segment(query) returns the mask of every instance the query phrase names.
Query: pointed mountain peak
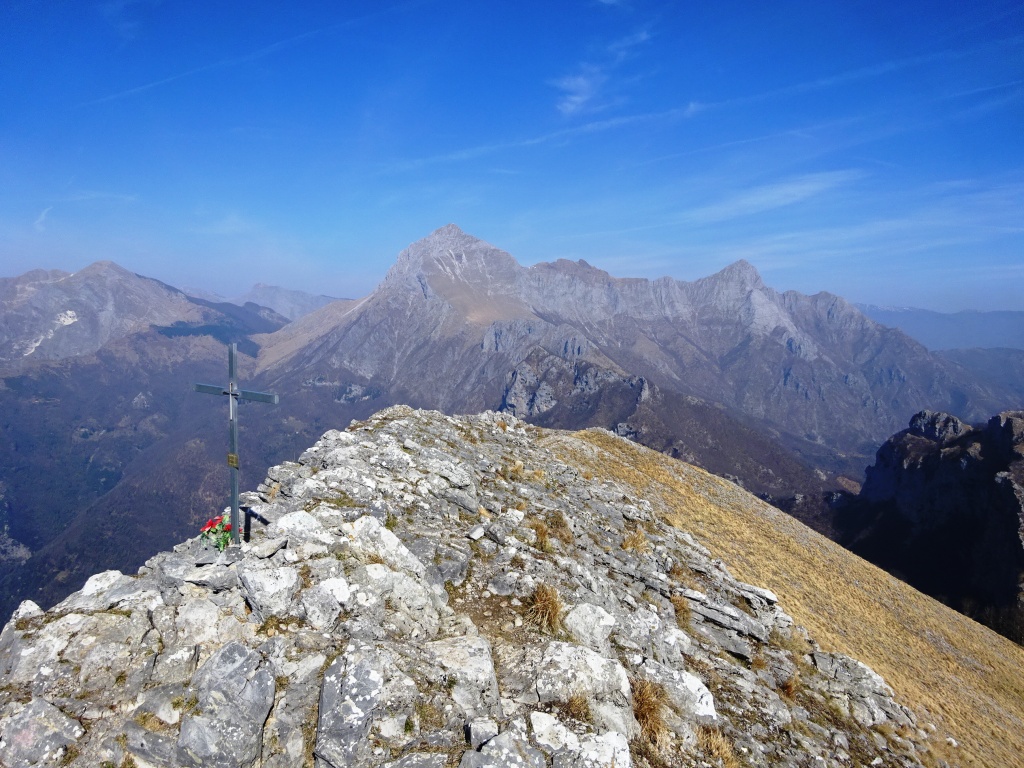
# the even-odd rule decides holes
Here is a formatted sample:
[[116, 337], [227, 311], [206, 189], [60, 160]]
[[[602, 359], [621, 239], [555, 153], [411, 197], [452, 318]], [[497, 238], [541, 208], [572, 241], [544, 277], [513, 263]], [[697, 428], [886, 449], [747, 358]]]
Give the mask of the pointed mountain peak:
[[498, 250], [484, 241], [466, 232], [454, 223], [450, 223], [432, 232], [428, 236], [413, 244], [410, 249], [419, 248], [430, 252], [441, 253], [448, 251], [463, 251], [484, 249], [491, 250]]
[[466, 234], [459, 226], [454, 223], [451, 223], [439, 228], [430, 234], [427, 238], [444, 237], [457, 236]]
[[412, 244], [400, 254], [392, 272], [399, 273], [440, 271], [454, 278], [471, 279], [479, 271], [493, 278], [501, 272], [518, 269], [519, 265], [511, 255], [464, 231], [455, 224], [449, 224], [436, 230], [426, 237]]
[[137, 275], [122, 267], [118, 264], [109, 260], [101, 260], [90, 264], [75, 274], [80, 275], [103, 275], [129, 277], [136, 277]]
[[720, 277], [725, 279], [732, 283], [737, 283], [747, 287], [764, 286], [763, 281], [757, 269], [750, 263], [744, 259], [740, 259], [724, 268], [713, 277]]

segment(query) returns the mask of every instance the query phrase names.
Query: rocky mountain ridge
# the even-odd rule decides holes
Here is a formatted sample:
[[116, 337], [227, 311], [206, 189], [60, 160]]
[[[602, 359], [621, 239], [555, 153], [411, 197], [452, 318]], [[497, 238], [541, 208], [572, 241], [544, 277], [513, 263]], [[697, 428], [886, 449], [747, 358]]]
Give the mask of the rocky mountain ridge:
[[[878, 325], [836, 295], [780, 293], [766, 286], [750, 263], [738, 262], [712, 276], [689, 283], [671, 279], [616, 278], [583, 262], [556, 261], [522, 268], [512, 256], [448, 224], [405, 250], [377, 289], [329, 326], [315, 324], [303, 343], [289, 333], [287, 353], [276, 352], [274, 337], [262, 337], [259, 369], [267, 382], [295, 387], [293, 370], [347, 387], [373, 389], [397, 402], [466, 412], [495, 407], [531, 373], [521, 368], [582, 362], [615, 376], [640, 376], [657, 388], [721, 405], [734, 417], [770, 433], [815, 466], [859, 472], [862, 458], [924, 405], [955, 411], [970, 420], [1015, 395], [975, 381], [972, 374], [921, 346], [899, 331]], [[534, 392], [520, 392], [533, 400], [533, 417], [567, 394], [539, 386]]]
[[[223, 490], [223, 403], [191, 392], [193, 382], [224, 379], [224, 342], [239, 341], [241, 374], [248, 387], [280, 393], [282, 406], [242, 412], [243, 482], [255, 483], [263, 467], [296, 456], [331, 424], [346, 423], [398, 402], [462, 413], [498, 408], [546, 427], [572, 429], [600, 426], [734, 480], [832, 536], [833, 518], [821, 499], [839, 487], [856, 488], [869, 455], [864, 436], [885, 430], [901, 408], [941, 407], [962, 414], [998, 401], [995, 411], [1010, 406], [1019, 377], [978, 377], [864, 318], [838, 298], [775, 292], [744, 262], [692, 283], [615, 278], [581, 261], [520, 267], [511, 256], [450, 225], [406, 249], [380, 287], [364, 300], [337, 301], [282, 327], [271, 311], [190, 299], [176, 320], [174, 314], [107, 342], [91, 354], [27, 363], [0, 378], [0, 611], [6, 616], [27, 596], [46, 606], [59, 601], [95, 571], [115, 567], [132, 572], [150, 555], [188, 536]], [[171, 288], [104, 265], [128, 296], [137, 289], [177, 297]], [[49, 344], [85, 322], [59, 327]]]
[[[112, 262], [101, 260], [75, 273], [36, 270], [14, 278], [0, 278], [0, 373], [18, 373], [32, 365], [91, 355], [107, 345], [133, 335], [158, 329], [165, 335], [212, 335], [224, 342], [233, 341], [247, 343], [249, 334], [273, 332], [288, 322], [286, 318], [254, 303], [238, 306], [191, 298], [179, 290], [156, 280], [132, 273]], [[257, 348], [249, 347], [250, 354], [255, 354]]]
[[[878, 674], [848, 656], [822, 649], [796, 626], [773, 591], [741, 582], [654, 497], [647, 498], [624, 477], [596, 476], [571, 459], [577, 453], [596, 458], [602, 442], [537, 429], [505, 414], [454, 418], [396, 406], [342, 432], [330, 430], [296, 462], [273, 467], [256, 493], [245, 494], [253, 540], [220, 554], [194, 539], [150, 559], [135, 577], [106, 571], [47, 613], [25, 602], [0, 635], [0, 766], [283, 766], [421, 768], [507, 766], [585, 768], [643, 766], [941, 765], [958, 747], [906, 706]], [[723, 504], [736, 490], [692, 467], [679, 470], [696, 493], [686, 504]], [[738, 503], [758, 504], [740, 491]]]

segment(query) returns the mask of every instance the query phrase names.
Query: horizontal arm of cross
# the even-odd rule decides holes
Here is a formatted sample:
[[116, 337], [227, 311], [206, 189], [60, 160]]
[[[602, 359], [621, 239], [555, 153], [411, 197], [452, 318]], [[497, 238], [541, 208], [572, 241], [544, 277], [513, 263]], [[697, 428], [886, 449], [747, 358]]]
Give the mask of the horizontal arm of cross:
[[276, 394], [257, 392], [245, 390], [241, 390], [237, 393], [240, 399], [273, 404], [278, 404], [279, 400], [279, 396]]
[[220, 386], [209, 385], [205, 384], [194, 384], [194, 391], [202, 393], [220, 395], [225, 395], [230, 394], [228, 390]]
[[[276, 394], [265, 393], [246, 390], [239, 390], [233, 394], [239, 399], [267, 403], [275, 405], [279, 403], [279, 396]], [[194, 384], [194, 391], [202, 393], [220, 395], [229, 395], [233, 393], [222, 387], [204, 384]]]

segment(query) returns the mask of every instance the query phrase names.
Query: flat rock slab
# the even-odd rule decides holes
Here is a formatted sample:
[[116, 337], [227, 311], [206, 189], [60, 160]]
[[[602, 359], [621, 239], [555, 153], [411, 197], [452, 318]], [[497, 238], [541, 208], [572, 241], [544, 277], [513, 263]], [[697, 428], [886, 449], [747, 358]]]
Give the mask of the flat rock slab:
[[426, 644], [427, 649], [434, 654], [438, 661], [456, 680], [452, 693], [453, 698], [469, 718], [493, 716], [500, 719], [502, 715], [498, 686], [489, 643], [485, 638], [477, 636], [465, 636], [436, 641]]
[[274, 676], [264, 663], [259, 653], [236, 641], [223, 646], [196, 672], [191, 685], [198, 695], [199, 714], [184, 716], [178, 742], [178, 753], [184, 766], [251, 766], [260, 752], [262, 729], [273, 703], [276, 688]]
[[8, 720], [0, 733], [0, 762], [12, 766], [54, 765], [68, 746], [75, 743], [84, 733], [82, 726], [45, 700], [35, 698], [17, 715]]
[[330, 665], [324, 676], [321, 689], [315, 754], [318, 768], [343, 768], [354, 765], [362, 765], [368, 757], [371, 746], [368, 738], [375, 714], [384, 694], [384, 674], [378, 656], [372, 652], [360, 649], [340, 656]]
[[459, 768], [546, 768], [546, 758], [542, 752], [532, 747], [525, 741], [507, 731], [486, 742], [479, 752], [467, 751], [460, 762]]

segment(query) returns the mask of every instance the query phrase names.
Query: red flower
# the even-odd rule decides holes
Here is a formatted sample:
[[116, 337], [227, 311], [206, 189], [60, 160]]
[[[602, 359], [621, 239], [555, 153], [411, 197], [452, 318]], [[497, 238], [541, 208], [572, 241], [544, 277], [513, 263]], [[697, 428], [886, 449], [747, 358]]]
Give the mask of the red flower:
[[232, 531], [231, 530], [232, 526], [230, 524], [226, 524], [228, 525], [225, 525], [223, 530], [226, 532]]
[[[218, 522], [211, 518], [201, 530], [202, 533], [206, 533], [212, 529]], [[219, 522], [219, 517], [218, 520]]]

